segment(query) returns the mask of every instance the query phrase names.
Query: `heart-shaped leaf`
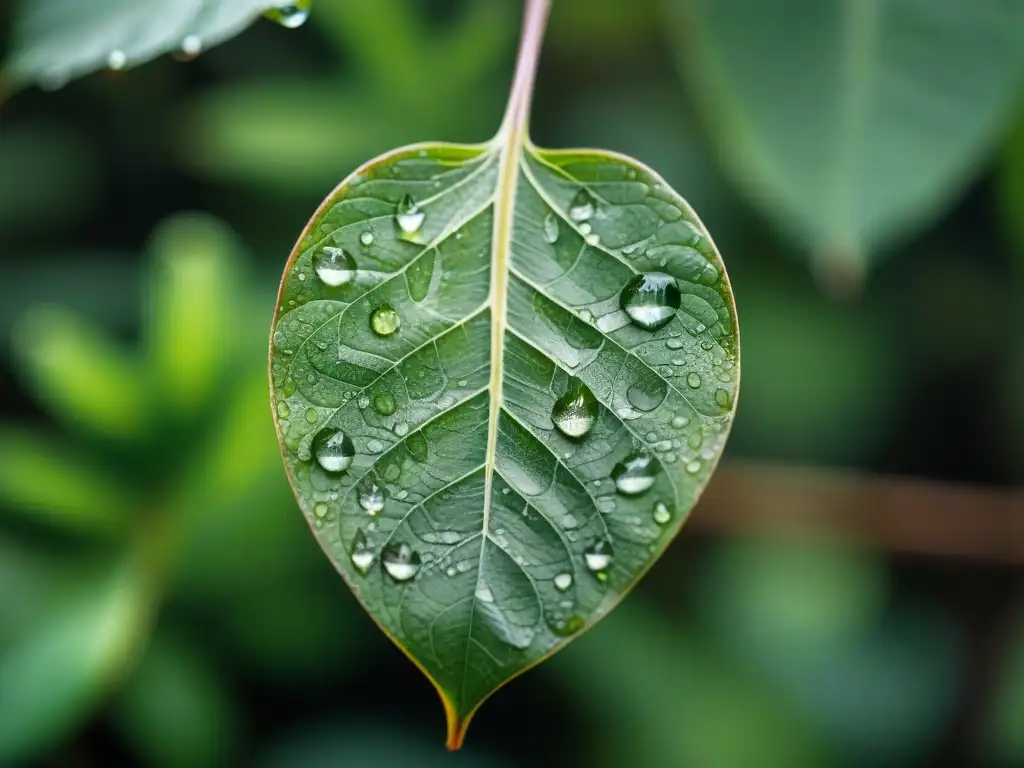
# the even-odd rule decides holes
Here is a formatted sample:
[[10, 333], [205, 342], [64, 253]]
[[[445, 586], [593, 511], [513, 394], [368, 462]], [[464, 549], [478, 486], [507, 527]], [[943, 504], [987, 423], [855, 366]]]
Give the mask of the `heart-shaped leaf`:
[[262, 14], [287, 27], [299, 26], [309, 15], [310, 0], [111, 0], [23, 0], [15, 14], [12, 53], [4, 71], [15, 85], [37, 82], [47, 87], [57, 87], [70, 79], [104, 68], [121, 69], [139, 64], [169, 52], [179, 52], [186, 56], [193, 56], [238, 34]]
[[472, 146], [421, 144], [393, 151], [361, 167], [331, 194], [308, 224], [285, 270], [274, 325], [271, 355], [272, 397], [287, 470], [318, 541], [372, 617], [433, 681], [447, 706], [450, 747], [458, 747], [474, 711], [496, 688], [545, 658], [610, 611], [661, 554], [683, 523], [719, 459], [732, 420], [738, 385], [738, 334], [731, 290], [716, 247], [693, 211], [655, 172], [628, 158], [603, 151], [541, 151], [526, 136], [529, 78], [521, 67], [504, 126], [492, 143]]

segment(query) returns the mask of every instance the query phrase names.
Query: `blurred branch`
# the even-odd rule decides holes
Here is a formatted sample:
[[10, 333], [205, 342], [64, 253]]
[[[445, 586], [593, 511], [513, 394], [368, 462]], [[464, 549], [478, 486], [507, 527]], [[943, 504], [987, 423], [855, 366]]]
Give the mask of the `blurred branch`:
[[846, 471], [740, 463], [722, 464], [694, 512], [693, 525], [718, 532], [820, 537], [843, 540], [886, 550], [1018, 564], [1024, 564], [1024, 493], [914, 479], [893, 478]]

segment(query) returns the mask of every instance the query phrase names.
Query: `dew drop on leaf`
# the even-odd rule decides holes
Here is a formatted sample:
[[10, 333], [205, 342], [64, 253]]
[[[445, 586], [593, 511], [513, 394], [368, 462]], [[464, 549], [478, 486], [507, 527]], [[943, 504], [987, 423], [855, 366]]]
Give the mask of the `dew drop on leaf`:
[[594, 215], [595, 209], [595, 201], [592, 195], [586, 189], [581, 189], [575, 196], [570, 204], [569, 211], [569, 215], [572, 220], [576, 222], [584, 222], [590, 219]]
[[675, 278], [662, 272], [651, 272], [637, 275], [628, 282], [620, 296], [620, 306], [637, 326], [650, 331], [658, 330], [668, 324], [677, 313], [681, 302], [681, 295]]
[[653, 521], [659, 525], [666, 525], [672, 519], [672, 514], [667, 505], [662, 502], [658, 502], [655, 506], [653, 512]]
[[181, 47], [181, 51], [186, 57], [193, 58], [197, 56], [202, 52], [203, 44], [201, 38], [197, 35], [193, 34], [185, 37], [182, 42]]
[[686, 464], [685, 468], [687, 473], [691, 474], [695, 474], [699, 472], [702, 466], [700, 460], [695, 459]]
[[369, 547], [366, 535], [361, 529], [355, 535], [352, 542], [350, 553], [351, 562], [356, 569], [361, 573], [365, 575], [369, 570], [375, 559], [375, 555]]
[[395, 544], [391, 543], [384, 548], [381, 558], [384, 569], [390, 577], [399, 582], [405, 582], [413, 579], [420, 570], [421, 556], [406, 543]]
[[643, 453], [638, 453], [632, 455], [615, 465], [610, 474], [615, 483], [617, 491], [625, 495], [635, 495], [645, 492], [653, 486], [657, 473], [660, 469], [660, 464], [653, 456]]
[[396, 221], [401, 231], [407, 236], [415, 236], [420, 230], [424, 222], [426, 214], [419, 207], [410, 195], [406, 195], [399, 204], [396, 214]]
[[374, 333], [382, 337], [387, 337], [392, 335], [399, 329], [401, 322], [399, 315], [393, 308], [386, 304], [384, 304], [374, 310], [371, 315], [370, 320], [370, 326]]
[[339, 287], [352, 282], [356, 275], [357, 267], [354, 258], [346, 251], [339, 247], [325, 246], [318, 250], [314, 257], [314, 270], [321, 281], [331, 287]]
[[676, 429], [680, 429], [685, 428], [689, 424], [690, 420], [689, 418], [681, 416], [676, 416], [672, 419], [671, 426]]
[[578, 388], [571, 390], [558, 399], [554, 404], [551, 416], [552, 421], [561, 433], [571, 438], [581, 438], [589, 432], [596, 420], [598, 413], [598, 402], [589, 388], [581, 384]]
[[124, 68], [127, 63], [127, 56], [123, 51], [116, 49], [109, 53], [107, 62], [108, 66], [111, 70], [118, 71]]
[[377, 514], [384, 508], [384, 491], [371, 480], [366, 480], [360, 487], [358, 501], [363, 510], [372, 516]]
[[586, 566], [591, 572], [597, 574], [598, 578], [607, 577], [605, 573], [612, 563], [613, 557], [612, 549], [610, 543], [605, 540], [598, 540], [584, 552], [584, 558]]
[[701, 377], [695, 372], [691, 372], [687, 377], [687, 382], [688, 386], [694, 389], [698, 389], [701, 385]]
[[293, 3], [282, 3], [264, 13], [267, 18], [290, 30], [300, 27], [309, 19], [311, 0], [298, 0]]
[[367, 231], [360, 235], [360, 242], [365, 246], [369, 246], [373, 244], [374, 240], [374, 236], [371, 232]]
[[551, 211], [546, 217], [543, 224], [545, 240], [550, 244], [556, 243], [559, 238], [560, 232], [560, 227], [557, 215]]
[[717, 404], [724, 409], [729, 409], [731, 399], [727, 390], [719, 388], [715, 393], [715, 399]]
[[381, 392], [374, 397], [373, 402], [374, 409], [381, 415], [388, 416], [394, 413], [396, 409], [396, 402], [394, 397], [388, 392]]
[[341, 430], [331, 429], [324, 429], [317, 434], [313, 441], [313, 454], [323, 470], [329, 473], [341, 473], [348, 469], [352, 463], [355, 453], [354, 445], [349, 437]]
[[571, 586], [573, 582], [573, 578], [571, 574], [567, 573], [560, 573], [554, 577], [553, 584], [560, 591], [567, 591]]

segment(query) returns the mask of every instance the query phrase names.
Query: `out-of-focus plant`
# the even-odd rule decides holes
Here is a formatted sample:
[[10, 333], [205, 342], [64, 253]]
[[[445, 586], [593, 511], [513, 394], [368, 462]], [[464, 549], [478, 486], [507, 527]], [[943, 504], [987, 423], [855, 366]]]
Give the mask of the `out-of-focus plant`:
[[[49, 548], [60, 546], [60, 568], [10, 541], [10, 554], [34, 565], [41, 595], [26, 606], [17, 585], [0, 590], [0, 762], [31, 756], [67, 736], [123, 684], [123, 695], [114, 697], [118, 725], [154, 766], [214, 765], [231, 756], [236, 736], [230, 690], [208, 647], [182, 641], [179, 629], [201, 620], [201, 635], [230, 647], [237, 658], [273, 673], [277, 665], [300, 677], [336, 662], [359, 636], [345, 632], [346, 602], [335, 604], [299, 521], [281, 511], [293, 504], [280, 465], [266, 400], [266, 372], [262, 361], [267, 320], [255, 298], [264, 295], [254, 285], [234, 236], [213, 218], [182, 213], [155, 233], [141, 352], [133, 355], [83, 318], [49, 305], [29, 312], [16, 329], [16, 358], [29, 388], [63, 428], [47, 432], [8, 425], [0, 429], [0, 503], [8, 520]], [[298, 648], [290, 636], [296, 625], [303, 629]]]

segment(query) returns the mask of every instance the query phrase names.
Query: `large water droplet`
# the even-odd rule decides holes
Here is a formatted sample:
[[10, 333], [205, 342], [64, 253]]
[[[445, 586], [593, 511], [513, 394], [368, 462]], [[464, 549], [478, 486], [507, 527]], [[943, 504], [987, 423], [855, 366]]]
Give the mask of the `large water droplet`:
[[605, 540], [599, 540], [590, 547], [584, 553], [584, 558], [586, 566], [591, 572], [596, 574], [599, 579], [604, 580], [607, 576], [606, 572], [613, 560], [613, 553], [610, 543]]
[[560, 232], [560, 227], [557, 215], [553, 211], [546, 216], [543, 224], [544, 230], [544, 234], [546, 241], [550, 244], [556, 243], [559, 238]]
[[659, 525], [665, 525], [671, 520], [672, 516], [671, 511], [666, 504], [662, 502], [658, 502], [655, 506], [653, 512], [653, 521]]
[[265, 16], [271, 20], [288, 29], [294, 29], [303, 25], [309, 19], [310, 0], [297, 0], [297, 2], [291, 3], [282, 3], [271, 9], [265, 12]]
[[388, 416], [394, 413], [396, 409], [396, 404], [395, 399], [391, 393], [387, 392], [381, 392], [374, 397], [373, 402], [374, 409], [381, 415]]
[[351, 254], [339, 247], [323, 246], [317, 252], [314, 257], [314, 269], [318, 277], [322, 282], [331, 287], [338, 287], [348, 284], [355, 278], [357, 269], [356, 263]]
[[560, 591], [567, 591], [571, 586], [573, 582], [573, 578], [571, 574], [566, 572], [567, 573], [561, 573], [555, 576], [553, 582], [555, 587]]
[[681, 295], [675, 278], [662, 272], [652, 272], [637, 275], [629, 281], [622, 291], [620, 297], [620, 306], [636, 325], [646, 330], [652, 331], [660, 329], [670, 322], [680, 307]]
[[398, 314], [393, 308], [386, 304], [384, 304], [374, 310], [370, 317], [370, 326], [374, 333], [379, 336], [386, 337], [393, 335], [399, 328], [401, 324], [401, 320]]
[[617, 491], [625, 495], [635, 495], [645, 492], [653, 486], [657, 473], [660, 469], [660, 464], [652, 455], [642, 453], [632, 455], [615, 465], [611, 473], [611, 477], [615, 482]]
[[665, 399], [667, 392], [667, 386], [661, 379], [651, 381], [645, 381], [640, 385], [631, 386], [627, 391], [627, 398], [634, 407], [645, 412], [649, 412], [657, 408]]
[[108, 54], [108, 66], [111, 70], [118, 71], [124, 68], [127, 63], [127, 56], [123, 51], [114, 49]]
[[384, 548], [381, 558], [383, 566], [388, 575], [397, 581], [402, 582], [408, 581], [416, 576], [420, 569], [421, 559], [419, 553], [415, 551], [406, 543], [390, 544]]
[[375, 555], [369, 547], [366, 535], [362, 530], [358, 530], [351, 543], [350, 556], [352, 564], [360, 573], [365, 574], [368, 572], [374, 561]]
[[354, 445], [348, 436], [340, 430], [327, 428], [321, 431], [313, 438], [313, 453], [317, 462], [327, 473], [341, 473], [348, 469], [352, 463], [355, 453]]
[[687, 377], [687, 383], [690, 388], [696, 389], [701, 386], [701, 377], [695, 372], [690, 372]]
[[383, 509], [385, 499], [383, 490], [371, 480], [367, 480], [360, 486], [358, 500], [361, 507], [371, 516], [378, 514]]
[[560, 432], [571, 438], [580, 438], [587, 434], [595, 422], [598, 414], [598, 402], [589, 388], [582, 384], [577, 388], [569, 391], [556, 401], [553, 407], [551, 419]]
[[419, 207], [410, 195], [406, 195], [400, 203], [396, 213], [396, 221], [401, 231], [408, 236], [414, 236], [419, 232], [424, 222], [426, 214]]
[[581, 189], [575, 196], [570, 204], [569, 211], [569, 215], [572, 220], [578, 222], [583, 222], [589, 220], [593, 215], [595, 211], [595, 201], [592, 195], [586, 189]]

